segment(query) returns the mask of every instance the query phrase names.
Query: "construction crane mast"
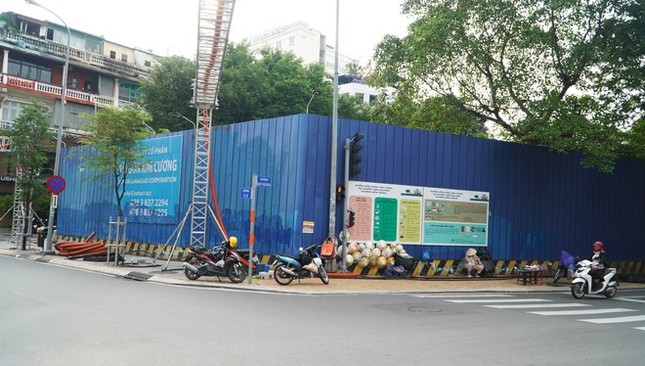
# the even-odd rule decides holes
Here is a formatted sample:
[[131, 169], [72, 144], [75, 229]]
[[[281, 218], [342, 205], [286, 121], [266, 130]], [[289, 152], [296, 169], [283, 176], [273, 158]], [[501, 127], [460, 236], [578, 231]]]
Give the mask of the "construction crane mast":
[[194, 103], [197, 109], [197, 114], [195, 130], [194, 167], [192, 201], [190, 245], [206, 245], [206, 232], [208, 212], [208, 202], [209, 182], [211, 129], [213, 112], [217, 106], [217, 97], [222, 68], [235, 4], [235, 0], [199, 0], [198, 40], [197, 51], [197, 66], [194, 90]]

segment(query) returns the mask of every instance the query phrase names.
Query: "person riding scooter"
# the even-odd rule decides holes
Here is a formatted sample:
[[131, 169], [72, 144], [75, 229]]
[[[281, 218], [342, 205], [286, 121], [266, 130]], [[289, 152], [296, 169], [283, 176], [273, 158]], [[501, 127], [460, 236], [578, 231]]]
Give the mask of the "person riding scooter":
[[595, 241], [592, 247], [593, 249], [592, 256], [588, 259], [592, 261], [592, 268], [589, 272], [593, 279], [594, 287], [598, 286], [602, 283], [605, 270], [606, 266], [605, 256], [604, 245], [601, 241]]

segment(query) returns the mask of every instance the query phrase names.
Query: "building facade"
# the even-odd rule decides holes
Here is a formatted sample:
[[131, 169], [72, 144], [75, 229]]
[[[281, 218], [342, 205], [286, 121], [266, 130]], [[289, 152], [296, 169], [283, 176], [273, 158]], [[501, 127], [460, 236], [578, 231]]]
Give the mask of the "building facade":
[[10, 148], [10, 141], [1, 131], [11, 126], [25, 106], [37, 101], [51, 113], [51, 128], [58, 129], [61, 120], [60, 103], [62, 96], [63, 71], [69, 43], [69, 66], [68, 70], [65, 115], [63, 142], [72, 144], [85, 134], [84, 127], [87, 123], [87, 117], [103, 106], [117, 106], [134, 103], [138, 95], [139, 81], [146, 75], [157, 59], [156, 55], [107, 41], [100, 37], [72, 29], [68, 30], [65, 26], [24, 16], [16, 13], [3, 13], [0, 25], [0, 153], [0, 173], [0, 193], [13, 193], [14, 183], [12, 178], [15, 169], [7, 163], [6, 153]]
[[[304, 64], [311, 64], [315, 63], [323, 65], [328, 74], [334, 75], [335, 55], [334, 47], [328, 45], [326, 36], [319, 31], [310, 27], [305, 22], [295, 22], [284, 26], [274, 28], [265, 32], [254, 35], [243, 40], [248, 43], [251, 50], [256, 51], [266, 48], [270, 48], [292, 53], [303, 60]], [[345, 74], [348, 70], [347, 65], [359, 62], [352, 57], [339, 53], [339, 74]]]

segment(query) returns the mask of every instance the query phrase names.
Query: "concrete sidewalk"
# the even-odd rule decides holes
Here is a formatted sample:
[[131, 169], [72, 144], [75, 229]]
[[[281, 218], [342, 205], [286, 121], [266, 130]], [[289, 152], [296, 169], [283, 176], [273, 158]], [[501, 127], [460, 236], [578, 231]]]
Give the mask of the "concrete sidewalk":
[[[226, 278], [219, 280], [213, 277], [203, 277], [195, 281], [188, 280], [183, 274], [181, 262], [161, 260], [155, 261], [151, 258], [126, 255], [124, 265], [115, 266], [114, 262], [91, 262], [80, 259], [73, 260], [54, 254], [44, 254], [34, 243], [26, 250], [22, 250], [6, 237], [0, 237], [0, 255], [16, 257], [27, 260], [34, 260], [60, 266], [101, 273], [112, 276], [170, 285], [187, 286], [240, 291], [249, 291], [271, 293], [317, 295], [350, 294], [412, 294], [458, 292], [569, 292], [568, 280], [560, 280], [557, 285], [551, 284], [552, 278], [545, 278], [541, 284], [531, 285], [523, 285], [514, 278], [496, 278], [492, 279], [455, 277], [436, 279], [423, 279], [405, 278], [401, 279], [345, 278], [331, 278], [329, 285], [324, 285], [319, 278], [304, 279], [299, 282], [295, 279], [289, 286], [280, 286], [272, 279], [263, 279], [253, 278], [250, 285], [247, 280], [239, 284], [233, 284]], [[620, 282], [620, 288], [645, 288], [645, 284]]]

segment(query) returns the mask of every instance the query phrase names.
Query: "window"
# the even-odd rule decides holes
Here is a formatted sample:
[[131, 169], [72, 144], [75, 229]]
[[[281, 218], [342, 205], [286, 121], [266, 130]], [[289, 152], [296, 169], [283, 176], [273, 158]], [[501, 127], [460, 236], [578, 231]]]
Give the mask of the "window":
[[52, 72], [50, 67], [37, 64], [25, 61], [9, 59], [8, 66], [8, 74], [15, 76], [23, 78], [42, 82], [47, 83], [51, 83]]
[[144, 64], [146, 67], [150, 67], [151, 66], [151, 62], [147, 60], [144, 62]]
[[121, 57], [121, 61], [126, 62], [127, 62], [128, 58], [127, 60], [127, 56], [126, 54], [122, 54]]
[[289, 45], [292, 46], [294, 45], [295, 41], [295, 37], [293, 36], [292, 35], [289, 39]]
[[3, 104], [2, 113], [2, 121], [6, 121], [10, 122], [14, 121], [17, 117], [28, 104], [13, 101], [5, 100]]
[[101, 44], [98, 42], [94, 40], [87, 39], [86, 41], [85, 39], [85, 49], [90, 52], [100, 54], [101, 52]]
[[136, 101], [140, 95], [137, 85], [128, 83], [121, 83], [119, 87], [119, 100], [129, 102], [136, 102]]
[[[13, 122], [22, 112], [25, 107], [29, 105], [29, 104], [9, 100], [5, 100], [2, 105], [2, 111], [1, 120], [7, 122]], [[49, 113], [49, 110], [46, 111]], [[48, 116], [51, 118], [51, 115]]]
[[282, 48], [282, 42], [280, 41], [279, 40], [276, 44], [276, 49], [281, 50]]
[[110, 51], [110, 58], [112, 59], [116, 59], [116, 52], [114, 51]]

